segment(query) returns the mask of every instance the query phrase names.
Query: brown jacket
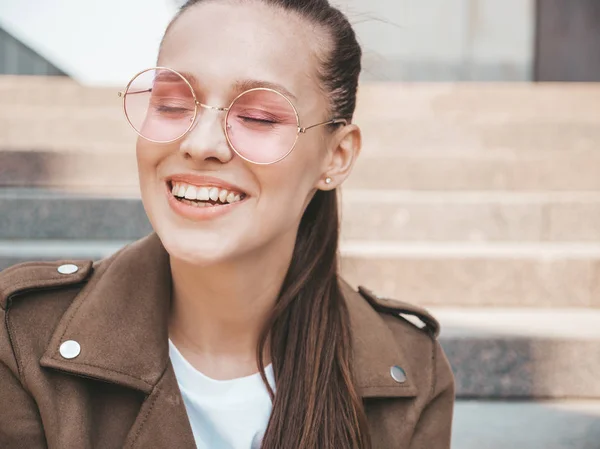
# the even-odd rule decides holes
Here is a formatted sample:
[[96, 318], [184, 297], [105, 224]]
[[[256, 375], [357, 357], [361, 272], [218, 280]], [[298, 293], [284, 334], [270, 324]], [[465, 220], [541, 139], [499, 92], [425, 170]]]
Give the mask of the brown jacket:
[[[191, 428], [168, 354], [167, 321], [171, 283], [168, 255], [154, 232], [102, 261], [29, 262], [0, 271], [0, 449], [175, 448], [195, 448]], [[375, 449], [449, 449], [454, 397], [454, 379], [446, 358], [437, 342], [438, 324], [427, 312], [411, 305], [379, 298], [361, 287], [358, 294], [343, 281], [344, 293], [350, 312], [355, 350], [355, 374], [359, 390], [364, 398]], [[62, 346], [67, 340], [79, 343], [80, 353], [72, 359]], [[421, 329], [400, 315], [418, 316], [426, 326]], [[406, 379], [397, 368], [392, 377], [391, 368], [397, 365], [405, 371]]]

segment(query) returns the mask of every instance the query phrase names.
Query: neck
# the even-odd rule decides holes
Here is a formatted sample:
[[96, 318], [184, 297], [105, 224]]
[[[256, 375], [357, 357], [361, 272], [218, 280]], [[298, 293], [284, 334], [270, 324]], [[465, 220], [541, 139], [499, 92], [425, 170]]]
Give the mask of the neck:
[[[173, 282], [169, 332], [171, 339], [194, 366], [209, 375], [220, 378], [233, 377], [257, 371], [256, 350], [260, 333], [275, 304], [291, 260], [296, 236], [293, 232], [258, 253], [248, 254], [242, 257], [202, 267], [171, 257], [171, 269]], [[270, 361], [267, 346], [264, 356], [266, 366]]]

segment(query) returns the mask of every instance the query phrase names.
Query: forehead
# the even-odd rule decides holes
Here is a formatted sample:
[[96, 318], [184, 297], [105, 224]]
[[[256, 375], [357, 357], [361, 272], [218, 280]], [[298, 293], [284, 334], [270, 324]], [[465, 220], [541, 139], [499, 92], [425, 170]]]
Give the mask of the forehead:
[[280, 84], [306, 103], [310, 101], [310, 94], [318, 95], [317, 72], [319, 39], [313, 26], [306, 19], [258, 1], [254, 2], [238, 3], [208, 1], [191, 7], [176, 21], [165, 38], [161, 52], [159, 65], [191, 73], [203, 84], [202, 88], [223, 92], [242, 80], [257, 80]]

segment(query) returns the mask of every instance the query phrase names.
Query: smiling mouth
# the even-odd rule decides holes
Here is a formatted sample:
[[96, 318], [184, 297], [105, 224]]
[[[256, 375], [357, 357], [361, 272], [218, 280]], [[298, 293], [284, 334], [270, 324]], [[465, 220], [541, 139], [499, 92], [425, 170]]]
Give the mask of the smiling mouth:
[[194, 186], [179, 182], [168, 181], [167, 186], [172, 196], [179, 202], [191, 206], [201, 208], [208, 207], [227, 206], [241, 202], [248, 197], [245, 193], [231, 191], [214, 186]]

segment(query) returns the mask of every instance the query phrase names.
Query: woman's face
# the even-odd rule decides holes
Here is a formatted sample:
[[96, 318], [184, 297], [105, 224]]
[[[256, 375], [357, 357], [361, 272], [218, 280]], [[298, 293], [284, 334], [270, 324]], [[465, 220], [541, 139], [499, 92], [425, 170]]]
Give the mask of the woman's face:
[[[225, 261], [248, 255], [273, 242], [294, 242], [300, 219], [315, 190], [334, 188], [338, 183], [324, 184], [331, 158], [330, 147], [335, 135], [326, 131], [326, 127], [315, 128], [300, 136], [293, 151], [284, 159], [272, 165], [256, 165], [242, 159], [229, 146], [223, 130], [224, 112], [201, 109], [195, 125], [187, 135], [172, 143], [158, 144], [139, 138], [136, 146], [142, 199], [151, 223], [171, 256], [199, 265]], [[258, 81], [281, 85], [296, 97], [291, 99], [298, 111], [302, 127], [331, 119], [327, 114], [328, 101], [319, 89], [316, 52], [328, 43], [325, 37], [302, 19], [258, 2], [247, 4], [208, 1], [195, 6], [186, 11], [170, 29], [163, 44], [158, 65], [193, 75], [195, 82], [190, 79], [199, 102], [213, 106], [227, 107], [239, 92], [236, 88], [241, 82]], [[171, 195], [173, 184], [188, 186], [225, 189], [235, 195], [240, 194], [242, 200], [228, 205], [207, 206], [197, 215]]]

